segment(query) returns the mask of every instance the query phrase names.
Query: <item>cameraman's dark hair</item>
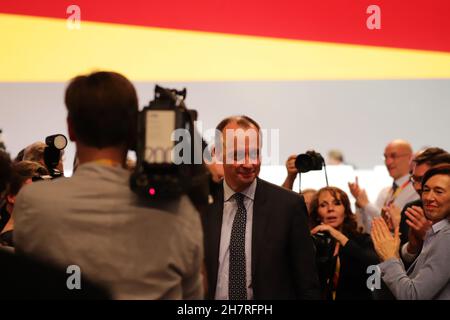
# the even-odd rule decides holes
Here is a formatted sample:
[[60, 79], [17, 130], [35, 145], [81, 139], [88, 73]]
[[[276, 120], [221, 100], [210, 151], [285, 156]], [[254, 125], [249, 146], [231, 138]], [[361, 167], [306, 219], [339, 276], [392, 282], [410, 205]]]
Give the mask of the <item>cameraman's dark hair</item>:
[[427, 171], [424, 176], [422, 180], [422, 189], [423, 189], [427, 181], [432, 177], [436, 175], [445, 175], [450, 176], [450, 165], [445, 165], [447, 166], [444, 166], [433, 168]]
[[444, 150], [440, 148], [435, 147], [431, 147], [424, 150], [417, 155], [413, 160], [413, 162], [417, 165], [427, 164], [428, 165], [432, 167], [438, 165], [447, 163], [450, 164], [450, 154]]
[[12, 167], [12, 171], [8, 193], [12, 195], [16, 195], [20, 190], [25, 182], [30, 179], [36, 176], [48, 175], [49, 174], [46, 168], [37, 162], [30, 161], [24, 160], [24, 161], [13, 163]]
[[85, 144], [92, 147], [101, 148], [124, 144], [128, 146], [133, 143], [136, 131], [136, 127], [138, 107], [138, 101], [135, 89], [132, 83], [122, 75], [114, 72], [96, 72], [91, 74], [79, 76], [73, 79], [66, 90], [65, 97], [65, 102], [68, 112], [68, 116], [72, 124], [76, 138]]
[[310, 222], [310, 227], [311, 229], [322, 223], [318, 212], [319, 204], [319, 200], [320, 194], [324, 192], [328, 192], [336, 199], [340, 200], [344, 207], [344, 219], [342, 228], [342, 232], [346, 235], [359, 236], [362, 232], [362, 228], [358, 228], [355, 216], [352, 211], [350, 201], [347, 194], [342, 190], [336, 187], [324, 187], [317, 192], [313, 199], [311, 203]]

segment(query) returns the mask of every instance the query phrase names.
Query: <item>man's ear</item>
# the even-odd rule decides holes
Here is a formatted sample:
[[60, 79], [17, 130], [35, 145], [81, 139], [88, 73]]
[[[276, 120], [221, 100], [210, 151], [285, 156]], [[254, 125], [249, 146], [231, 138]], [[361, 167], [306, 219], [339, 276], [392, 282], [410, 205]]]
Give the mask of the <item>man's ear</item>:
[[72, 121], [69, 116], [68, 118], [67, 116], [67, 120], [68, 132], [70, 141], [76, 142], [74, 141], [76, 141], [76, 137], [73, 127]]
[[6, 197], [7, 203], [14, 205], [15, 203], [16, 195], [8, 194]]

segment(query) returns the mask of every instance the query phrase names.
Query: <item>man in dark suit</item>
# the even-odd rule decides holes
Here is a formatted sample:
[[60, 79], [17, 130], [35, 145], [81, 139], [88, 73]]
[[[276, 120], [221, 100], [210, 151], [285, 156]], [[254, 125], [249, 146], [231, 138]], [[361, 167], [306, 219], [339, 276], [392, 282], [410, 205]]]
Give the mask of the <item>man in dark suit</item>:
[[319, 299], [319, 294], [317, 273], [314, 260], [314, 250], [307, 222], [307, 213], [305, 203], [299, 195], [258, 178], [261, 163], [260, 152], [260, 127], [255, 121], [245, 116], [225, 118], [217, 127], [217, 133], [221, 133], [221, 143], [216, 140], [217, 152], [217, 157], [223, 161], [224, 181], [207, 213], [202, 216], [204, 231], [206, 265], [208, 280], [208, 298], [237, 300], [256, 299]]

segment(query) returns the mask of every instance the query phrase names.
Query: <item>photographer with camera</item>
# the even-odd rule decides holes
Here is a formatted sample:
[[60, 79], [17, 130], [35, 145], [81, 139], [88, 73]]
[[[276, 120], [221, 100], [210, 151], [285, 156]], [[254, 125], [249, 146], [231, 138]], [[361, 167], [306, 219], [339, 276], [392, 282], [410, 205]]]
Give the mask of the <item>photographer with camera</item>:
[[15, 243], [17, 252], [23, 253], [64, 268], [73, 265], [78, 266], [81, 273], [81, 279], [90, 279], [109, 291], [114, 299], [203, 299], [201, 268], [203, 257], [202, 228], [199, 215], [186, 195], [182, 195], [176, 198], [145, 201], [130, 189], [130, 172], [125, 167], [127, 152], [136, 143], [138, 111], [138, 101], [135, 89], [131, 82], [122, 75], [112, 72], [96, 72], [76, 77], [70, 83], [65, 93], [69, 138], [75, 142], [79, 165], [72, 177], [33, 184], [24, 188], [19, 194], [16, 203]]
[[[295, 155], [291, 155], [286, 162], [287, 176], [282, 186], [284, 188], [289, 190], [293, 190], [293, 185], [298, 174], [304, 173], [308, 172], [312, 170], [322, 170], [322, 168], [325, 168], [325, 176], [328, 186], [328, 180], [326, 172], [326, 167], [325, 162], [323, 158], [320, 153], [318, 153], [313, 150], [308, 150], [305, 154]], [[301, 181], [299, 182], [300, 187], [299, 194], [303, 197], [308, 211], [309, 215], [311, 211], [311, 203], [313, 199], [317, 193], [317, 190], [308, 188], [309, 189], [301, 189]]]
[[372, 298], [371, 293], [366, 284], [367, 278], [367, 266], [378, 264], [379, 260], [375, 252], [369, 235], [361, 233], [358, 229], [354, 214], [351, 210], [350, 202], [346, 193], [337, 187], [326, 187], [319, 190], [311, 205], [310, 221], [311, 225], [311, 232], [316, 248], [316, 259], [321, 287], [322, 298], [329, 300], [368, 300]]
[[63, 176], [64, 171], [62, 158], [64, 153], [64, 149], [67, 144], [67, 140], [65, 136], [61, 134], [58, 134], [46, 137], [46, 143], [39, 141], [34, 143], [28, 146], [24, 149], [23, 154], [22, 160], [37, 162], [44, 166], [52, 177], [58, 177]]

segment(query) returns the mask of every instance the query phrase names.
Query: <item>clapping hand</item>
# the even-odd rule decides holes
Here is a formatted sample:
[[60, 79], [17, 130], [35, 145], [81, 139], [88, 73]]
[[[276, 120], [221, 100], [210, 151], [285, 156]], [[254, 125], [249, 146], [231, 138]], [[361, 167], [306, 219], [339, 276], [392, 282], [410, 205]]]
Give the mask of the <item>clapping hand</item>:
[[394, 232], [394, 237], [391, 233], [384, 219], [382, 218], [374, 218], [372, 225], [371, 237], [374, 245], [375, 251], [382, 261], [385, 261], [392, 258], [398, 258], [399, 256], [400, 241], [399, 234], [399, 227], [397, 226]]
[[411, 253], [418, 253], [423, 243], [424, 238], [427, 231], [431, 228], [432, 222], [428, 220], [425, 216], [422, 208], [418, 206], [412, 206], [407, 209], [406, 212], [407, 219], [406, 222], [410, 228], [408, 236], [408, 251]]

